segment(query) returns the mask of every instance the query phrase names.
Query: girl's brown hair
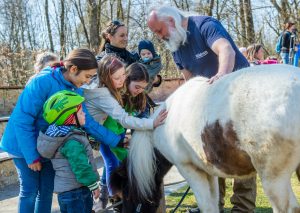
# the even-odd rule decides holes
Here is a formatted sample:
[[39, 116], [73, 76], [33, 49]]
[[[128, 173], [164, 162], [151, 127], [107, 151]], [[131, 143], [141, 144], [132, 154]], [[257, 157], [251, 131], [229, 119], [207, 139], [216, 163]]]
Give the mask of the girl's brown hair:
[[146, 105], [146, 94], [143, 92], [136, 96], [137, 97], [132, 97], [130, 93], [129, 92], [128, 88], [131, 82], [134, 81], [138, 82], [143, 81], [149, 83], [149, 75], [145, 66], [139, 63], [134, 63], [127, 67], [126, 72], [126, 79], [125, 83], [126, 87], [126, 92], [123, 96], [123, 102], [129, 112], [136, 111], [134, 110], [142, 111], [145, 109]]
[[72, 66], [76, 66], [78, 69], [76, 75], [79, 75], [83, 70], [87, 70], [94, 69], [98, 68], [98, 65], [96, 59], [94, 55], [91, 51], [87, 49], [83, 49], [79, 48], [80, 49], [75, 49], [71, 51], [63, 61], [63, 63], [61, 62], [52, 63], [51, 66], [54, 67], [64, 67], [63, 72], [68, 71], [69, 71]]
[[105, 50], [105, 45], [106, 43], [110, 43], [109, 39], [108, 38], [108, 34], [111, 34], [109, 35], [114, 36], [117, 31], [118, 28], [122, 26], [126, 26], [123, 23], [117, 20], [116, 20], [109, 22], [109, 23], [106, 28], [101, 34], [103, 39], [101, 44], [100, 47], [100, 53]]
[[122, 89], [118, 89], [114, 88], [114, 86], [112, 82], [111, 75], [115, 73], [118, 70], [123, 67], [125, 68], [125, 66], [116, 56], [108, 54], [102, 58], [98, 64], [99, 67], [98, 72], [98, 76], [100, 81], [99, 83], [99, 87], [103, 86], [107, 87], [110, 92], [116, 99], [119, 102], [121, 106], [125, 106], [123, 105], [122, 94]]

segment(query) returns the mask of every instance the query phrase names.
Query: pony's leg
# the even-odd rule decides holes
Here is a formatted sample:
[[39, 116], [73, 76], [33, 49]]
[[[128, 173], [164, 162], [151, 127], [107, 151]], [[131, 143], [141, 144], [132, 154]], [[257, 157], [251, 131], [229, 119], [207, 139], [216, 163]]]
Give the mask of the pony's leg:
[[261, 179], [263, 188], [265, 193], [269, 199], [274, 213], [300, 213], [300, 207], [291, 186], [291, 177], [293, 173], [297, 168], [299, 164], [299, 155], [300, 151], [299, 147], [289, 141], [285, 141], [284, 146], [281, 146], [282, 142], [273, 144], [271, 148], [269, 148], [268, 153], [259, 153], [261, 152], [251, 153], [251, 159], [252, 163]]
[[212, 176], [208, 174], [199, 168], [194, 166], [180, 165], [182, 166], [177, 166], [177, 168], [181, 174], [187, 181], [193, 191], [199, 207], [202, 213], [214, 213], [219, 212], [218, 202], [219, 198], [219, 194], [217, 177]]
[[291, 175], [287, 174], [282, 174], [282, 175], [275, 177], [272, 178], [261, 176], [262, 185], [265, 192], [268, 197], [272, 207], [274, 213], [300, 213], [300, 208], [298, 204], [297, 200], [292, 190], [291, 183], [290, 178], [291, 180]]

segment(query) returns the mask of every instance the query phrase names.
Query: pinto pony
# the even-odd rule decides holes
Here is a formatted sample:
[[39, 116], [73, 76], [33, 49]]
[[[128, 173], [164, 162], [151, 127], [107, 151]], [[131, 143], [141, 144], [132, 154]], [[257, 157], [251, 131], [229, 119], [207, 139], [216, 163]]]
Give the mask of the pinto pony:
[[[158, 173], [165, 164], [175, 165], [183, 177], [187, 180], [193, 191], [201, 211], [205, 213], [219, 213], [218, 204], [219, 195], [217, 177], [248, 178], [257, 174], [260, 176], [264, 190], [272, 206], [274, 213], [300, 213], [300, 207], [292, 190], [290, 181], [292, 173], [296, 170], [299, 179], [300, 149], [300, 69], [287, 65], [263, 65], [243, 69], [227, 75], [212, 84], [208, 83], [206, 78], [196, 77], [186, 83], [174, 92], [166, 101], [165, 106], [169, 112], [165, 124], [152, 131], [135, 131], [131, 143], [127, 164], [128, 179], [124, 178], [128, 183], [119, 188], [126, 186], [128, 191], [136, 189], [137, 193], [136, 200], [151, 202], [156, 196], [157, 186], [161, 181], [162, 177], [157, 181], [158, 176], [165, 175], [166, 171]], [[155, 148], [164, 156], [163, 164], [159, 163]], [[123, 202], [130, 202], [130, 193], [123, 194]], [[123, 212], [133, 212], [125, 208]], [[158, 114], [160, 110], [156, 110], [154, 117]]]

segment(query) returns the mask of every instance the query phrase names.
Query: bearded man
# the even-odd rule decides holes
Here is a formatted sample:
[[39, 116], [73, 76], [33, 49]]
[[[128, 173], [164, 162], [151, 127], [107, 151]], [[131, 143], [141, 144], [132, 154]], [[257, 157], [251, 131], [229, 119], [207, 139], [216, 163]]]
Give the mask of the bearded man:
[[[164, 6], [151, 11], [148, 18], [148, 26], [160, 39], [164, 40], [167, 47], [172, 53], [174, 61], [186, 80], [198, 75], [203, 76], [208, 78], [209, 83], [212, 83], [226, 74], [237, 70], [249, 66], [249, 63], [236, 46], [229, 34], [218, 20], [208, 16], [188, 15], [174, 7]], [[233, 185], [234, 195], [230, 198], [233, 205], [232, 212], [249, 213], [254, 212], [256, 195], [256, 178], [242, 180], [234, 180], [234, 187]], [[220, 212], [224, 212], [225, 179], [219, 177], [220, 199]]]
[[174, 7], [164, 6], [157, 9], [152, 10], [148, 18], [148, 25], [152, 32], [164, 40], [168, 49], [172, 52], [174, 60], [178, 68], [183, 74], [187, 80], [192, 77], [198, 75], [210, 78], [211, 83], [226, 74], [239, 69], [249, 66], [249, 65], [246, 59], [240, 52], [228, 33], [219, 21], [209, 16], [187, 16], [181, 11]]

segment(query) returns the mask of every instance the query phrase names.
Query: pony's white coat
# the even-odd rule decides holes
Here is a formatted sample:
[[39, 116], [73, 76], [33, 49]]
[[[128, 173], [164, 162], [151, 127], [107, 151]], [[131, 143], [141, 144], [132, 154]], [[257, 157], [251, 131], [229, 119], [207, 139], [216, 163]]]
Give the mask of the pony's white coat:
[[[218, 122], [223, 129], [228, 123], [232, 124], [231, 132], [236, 136], [237, 149], [246, 152], [254, 168], [261, 178], [264, 190], [271, 203], [274, 213], [285, 212], [289, 213], [300, 212], [299, 206], [292, 190], [290, 182], [291, 175], [300, 163], [300, 69], [285, 65], [262, 65], [241, 70], [228, 75], [209, 86], [207, 79], [199, 77], [192, 79], [177, 90], [167, 99], [165, 107], [168, 111], [168, 116], [164, 125], [157, 128], [153, 131], [136, 131], [131, 141], [128, 164], [130, 184], [137, 184], [142, 196], [147, 197], [151, 194], [154, 182], [155, 167], [153, 150], [155, 146], [168, 160], [174, 164], [190, 184], [202, 212], [218, 212], [218, 186], [215, 176], [225, 177], [246, 178], [256, 174], [254, 170], [242, 175], [237, 172], [229, 172], [221, 166], [210, 161], [207, 155], [205, 144], [202, 136], [209, 125]], [[234, 156], [228, 161], [234, 163]], [[156, 110], [155, 117], [160, 110]]]

